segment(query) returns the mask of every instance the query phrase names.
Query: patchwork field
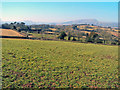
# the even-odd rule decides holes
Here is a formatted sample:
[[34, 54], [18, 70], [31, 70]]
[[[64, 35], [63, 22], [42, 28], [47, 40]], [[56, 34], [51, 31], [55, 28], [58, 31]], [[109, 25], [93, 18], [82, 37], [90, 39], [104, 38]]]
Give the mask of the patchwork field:
[[11, 29], [0, 29], [0, 36], [18, 36], [23, 37], [23, 35], [22, 35], [16, 31]]
[[93, 44], [77, 43], [72, 42], [56, 41], [48, 41], [30, 40], [2, 39], [2, 63], [3, 79], [2, 84], [3, 82], [3, 88], [25, 88], [29, 87], [36, 88], [66, 88], [70, 87], [77, 88], [81, 88], [85, 87], [90, 88], [108, 88], [112, 87], [113, 88], [118, 87], [118, 46], [97, 45]]

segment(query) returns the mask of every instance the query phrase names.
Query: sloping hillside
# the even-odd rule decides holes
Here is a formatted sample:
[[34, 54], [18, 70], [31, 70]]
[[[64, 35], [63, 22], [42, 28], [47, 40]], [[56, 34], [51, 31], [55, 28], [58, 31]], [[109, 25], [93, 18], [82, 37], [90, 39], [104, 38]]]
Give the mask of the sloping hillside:
[[0, 36], [15, 36], [24, 37], [24, 35], [22, 35], [18, 32], [10, 29], [0, 29]]
[[118, 73], [118, 66], [119, 68], [118, 61], [118, 46], [112, 46], [104, 45], [92, 44], [78, 43], [59, 41], [54, 41], [34, 40], [28, 40], [8, 39], [2, 39], [2, 78], [3, 82], [2, 83], [2, 87], [5, 88], [31, 88], [29, 87], [36, 88], [36, 87], [43, 88], [94, 88], [118, 88], [119, 84], [118, 79], [119, 78]]

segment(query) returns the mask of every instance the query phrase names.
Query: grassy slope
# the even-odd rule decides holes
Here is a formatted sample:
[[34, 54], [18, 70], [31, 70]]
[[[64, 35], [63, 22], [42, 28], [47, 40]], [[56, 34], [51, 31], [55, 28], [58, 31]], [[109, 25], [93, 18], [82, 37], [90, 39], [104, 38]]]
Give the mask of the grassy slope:
[[118, 47], [116, 46], [108, 46], [91, 44], [75, 43], [71, 42], [55, 41], [47, 41], [27, 40], [17, 40], [3, 39], [3, 45], [2, 49], [3, 53], [2, 57], [3, 75], [3, 86], [4, 88], [11, 87], [62, 87], [60, 88], [67, 87], [97, 87], [118, 87], [117, 82], [118, 78], [117, 74], [118, 72], [117, 67], [118, 69]]
[[1, 31], [0, 36], [24, 36], [22, 35], [16, 31], [15, 30], [7, 29], [0, 29], [0, 33]]

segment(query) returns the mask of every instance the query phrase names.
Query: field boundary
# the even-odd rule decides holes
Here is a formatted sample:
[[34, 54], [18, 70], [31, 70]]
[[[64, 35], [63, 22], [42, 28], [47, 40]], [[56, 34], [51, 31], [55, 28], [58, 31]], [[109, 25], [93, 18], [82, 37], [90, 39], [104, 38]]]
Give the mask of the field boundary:
[[16, 38], [21, 39], [37, 39], [37, 38], [25, 37], [13, 36], [0, 36], [0, 38], [14, 38], [18, 39]]

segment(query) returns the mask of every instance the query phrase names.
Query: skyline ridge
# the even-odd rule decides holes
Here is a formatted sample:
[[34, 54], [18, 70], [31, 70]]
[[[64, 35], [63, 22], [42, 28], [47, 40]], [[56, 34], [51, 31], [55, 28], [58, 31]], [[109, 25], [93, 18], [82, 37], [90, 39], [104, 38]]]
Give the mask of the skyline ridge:
[[58, 25], [66, 25], [79, 24], [93, 24], [99, 26], [107, 26], [114, 27], [118, 27], [118, 22], [106, 22], [100, 21], [96, 19], [80, 19], [76, 20], [73, 20], [72, 22], [72, 20], [60, 22], [37, 22], [29, 20], [17, 21], [2, 21], [0, 22], [5, 23], [18, 22], [24, 22], [27, 24], [25, 25], [30, 25], [34, 24], [38, 25], [41, 24], [45, 24]]

